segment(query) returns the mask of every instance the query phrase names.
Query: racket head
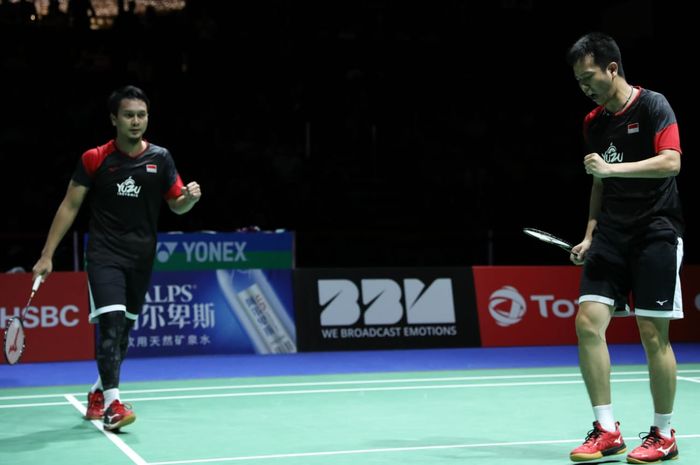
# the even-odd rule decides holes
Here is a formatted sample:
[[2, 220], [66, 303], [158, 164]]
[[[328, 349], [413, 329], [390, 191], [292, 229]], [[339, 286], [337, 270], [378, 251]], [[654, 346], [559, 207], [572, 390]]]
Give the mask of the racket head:
[[547, 232], [538, 229], [532, 228], [523, 228], [524, 233], [542, 241], [550, 244], [555, 245], [567, 251], [567, 252], [571, 252], [573, 245], [566, 241], [562, 239]]
[[11, 365], [18, 363], [25, 349], [25, 334], [21, 318], [15, 317], [9, 320], [5, 330], [3, 345], [4, 349], [4, 355], [7, 362]]

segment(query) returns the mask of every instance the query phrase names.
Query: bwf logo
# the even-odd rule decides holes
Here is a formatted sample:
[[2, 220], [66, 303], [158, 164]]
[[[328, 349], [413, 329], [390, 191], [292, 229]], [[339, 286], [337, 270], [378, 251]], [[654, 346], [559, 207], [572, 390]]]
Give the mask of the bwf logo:
[[439, 324], [456, 322], [451, 278], [438, 278], [426, 287], [424, 283], [418, 279], [404, 279], [402, 285], [391, 279], [361, 279], [359, 289], [355, 282], [345, 279], [332, 279], [318, 280], [318, 301], [322, 309], [320, 317], [321, 326], [353, 326], [362, 318], [365, 325], [391, 325], [399, 323], [405, 315], [407, 324]]

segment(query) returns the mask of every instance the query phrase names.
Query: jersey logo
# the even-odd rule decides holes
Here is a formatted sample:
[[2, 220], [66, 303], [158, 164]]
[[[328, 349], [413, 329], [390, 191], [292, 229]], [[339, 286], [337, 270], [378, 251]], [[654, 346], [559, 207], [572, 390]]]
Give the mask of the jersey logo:
[[623, 162], [623, 152], [618, 152], [617, 149], [611, 141], [610, 145], [603, 154], [602, 157], [606, 163], [619, 163]]
[[665, 299], [667, 300], [657, 300], [656, 303], [660, 306], [662, 306], [669, 300]]
[[627, 134], [630, 134], [639, 133], [639, 123], [637, 122], [633, 123], [631, 123], [627, 125]]
[[133, 197], [138, 198], [142, 186], [136, 186], [135, 182], [130, 175], [125, 181], [121, 183], [117, 183], [118, 190], [117, 191], [117, 195], [120, 196]]
[[157, 165], [153, 164], [147, 164], [146, 167], [146, 171], [149, 173], [157, 173]]

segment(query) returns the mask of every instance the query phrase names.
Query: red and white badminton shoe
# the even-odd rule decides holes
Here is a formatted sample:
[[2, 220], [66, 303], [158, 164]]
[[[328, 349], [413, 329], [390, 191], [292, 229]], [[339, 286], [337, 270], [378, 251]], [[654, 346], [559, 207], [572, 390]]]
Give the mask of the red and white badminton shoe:
[[123, 427], [132, 423], [136, 420], [136, 416], [131, 407], [131, 405], [122, 403], [118, 400], [114, 400], [109, 406], [104, 413], [103, 422], [104, 429], [110, 431], [115, 431]]
[[609, 431], [605, 430], [600, 426], [599, 422], [595, 421], [592, 430], [588, 432], [583, 444], [570, 452], [570, 459], [575, 462], [585, 461], [599, 459], [606, 456], [621, 454], [626, 452], [626, 447], [619, 428], [619, 422], [616, 422], [616, 426], [615, 431]]
[[104, 396], [102, 390], [97, 390], [93, 393], [89, 392], [87, 396], [88, 401], [87, 405], [87, 409], [84, 418], [88, 420], [98, 420], [103, 418], [104, 412]]
[[657, 426], [652, 426], [650, 432], [644, 436], [640, 432], [640, 437], [643, 441], [641, 445], [628, 454], [627, 459], [627, 463], [642, 464], [657, 463], [668, 460], [674, 460], [678, 458], [678, 450], [675, 435], [675, 430], [671, 430], [671, 437], [662, 436]]

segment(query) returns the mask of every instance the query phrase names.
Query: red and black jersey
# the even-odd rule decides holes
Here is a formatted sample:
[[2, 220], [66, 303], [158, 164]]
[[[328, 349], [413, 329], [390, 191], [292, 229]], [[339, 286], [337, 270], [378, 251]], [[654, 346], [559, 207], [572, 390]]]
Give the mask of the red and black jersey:
[[[678, 128], [674, 113], [667, 100], [662, 94], [638, 87], [639, 93], [629, 106], [621, 112], [612, 114], [600, 106], [587, 115], [584, 122], [584, 136], [588, 152], [596, 152], [608, 163], [636, 162], [656, 156], [661, 150], [672, 149], [681, 152]], [[672, 229], [682, 236], [684, 222], [675, 177], [661, 178], [625, 178], [611, 177], [602, 179], [603, 187], [602, 207], [598, 220], [599, 225], [622, 230], [632, 230], [649, 227], [657, 229]]]
[[167, 149], [149, 143], [144, 151], [137, 156], [131, 157], [119, 151], [114, 140], [85, 152], [77, 164], [72, 180], [90, 189], [91, 201], [90, 233], [87, 250], [88, 262], [99, 260], [131, 266], [151, 266], [155, 250], [158, 218], [162, 199], [176, 198], [180, 195], [183, 184], [178, 174], [172, 157]]

